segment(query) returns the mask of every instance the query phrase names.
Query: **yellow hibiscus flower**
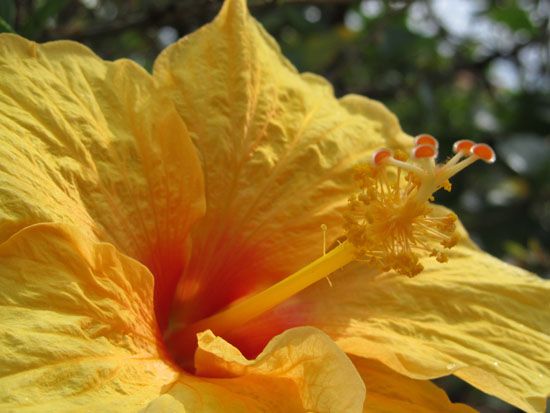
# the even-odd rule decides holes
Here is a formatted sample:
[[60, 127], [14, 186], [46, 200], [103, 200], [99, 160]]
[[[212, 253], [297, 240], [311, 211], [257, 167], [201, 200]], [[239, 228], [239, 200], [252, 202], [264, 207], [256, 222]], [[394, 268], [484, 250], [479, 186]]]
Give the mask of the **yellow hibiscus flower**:
[[[216, 20], [162, 52], [151, 75], [130, 61], [104, 62], [80, 44], [62, 41], [38, 45], [14, 35], [0, 35], [0, 411], [217, 412], [222, 411], [315, 412], [472, 412], [472, 408], [451, 402], [429, 379], [451, 374], [526, 411], [543, 413], [550, 388], [550, 283], [486, 255], [473, 245], [462, 228], [445, 264], [423, 256], [421, 274], [412, 278], [401, 275], [403, 265], [391, 264], [398, 271], [380, 271], [384, 264], [370, 242], [365, 248], [368, 261], [355, 261], [331, 275], [332, 284], [320, 281], [248, 320], [240, 314], [223, 330], [215, 317], [228, 305], [275, 284], [322, 256], [322, 224], [330, 241], [343, 234], [341, 214], [355, 190], [351, 170], [383, 146], [398, 150], [410, 148], [413, 140], [402, 132], [395, 117], [379, 103], [355, 95], [336, 100], [328, 83], [318, 76], [298, 73], [281, 54], [275, 42], [248, 13], [244, 0], [227, 0]], [[320, 259], [327, 263], [343, 249], [336, 248]], [[197, 328], [211, 319], [213, 331]]]

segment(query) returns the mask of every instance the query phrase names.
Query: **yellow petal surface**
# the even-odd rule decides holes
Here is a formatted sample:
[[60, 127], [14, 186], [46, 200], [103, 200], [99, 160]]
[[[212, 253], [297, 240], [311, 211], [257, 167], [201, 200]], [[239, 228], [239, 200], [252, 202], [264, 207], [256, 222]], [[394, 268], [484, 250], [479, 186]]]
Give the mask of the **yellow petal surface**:
[[73, 42], [55, 42], [39, 45], [14, 35], [2, 34], [0, 38], [0, 180], [0, 243], [26, 225], [49, 221], [73, 224], [86, 234], [114, 244], [121, 251], [147, 265], [157, 277], [156, 294], [163, 297], [156, 309], [165, 312], [185, 260], [185, 242], [190, 225], [202, 214], [204, 207], [202, 173], [186, 128], [170, 102], [154, 86], [151, 77], [141, 68], [129, 61], [104, 62], [85, 47]]
[[177, 378], [177, 372], [162, 360], [152, 302], [153, 292], [153, 276], [142, 264], [118, 253], [112, 245], [91, 242], [70, 227], [58, 224], [37, 224], [22, 230], [0, 245], [0, 412], [67, 412], [82, 411], [135, 412], [158, 396], [163, 386], [169, 384]]
[[228, 379], [218, 379], [200, 378], [182, 373], [178, 381], [166, 389], [166, 393], [154, 400], [141, 411], [149, 413], [181, 413], [185, 412], [202, 413], [217, 413], [221, 412], [238, 413], [305, 413], [296, 385], [290, 380], [267, 376], [249, 375], [241, 377]]
[[[303, 411], [328, 412], [361, 412], [365, 395], [365, 389], [360, 377], [351, 362], [325, 333], [310, 327], [302, 327], [288, 330], [282, 334], [273, 338], [260, 355], [254, 360], [248, 360], [234, 347], [221, 338], [215, 336], [209, 331], [199, 334], [197, 351], [195, 357], [195, 365], [199, 376], [238, 378], [245, 376], [257, 376], [260, 383], [264, 377], [276, 381], [291, 383], [297, 388]], [[278, 411], [282, 412], [293, 411], [285, 406], [286, 398], [270, 397], [272, 405], [267, 411]], [[255, 395], [257, 399], [262, 400], [263, 396]], [[263, 391], [270, 391], [268, 386]]]
[[189, 411], [198, 413], [235, 412], [297, 413], [302, 412], [340, 412], [344, 413], [362, 412], [365, 395], [365, 387], [354, 365], [326, 334], [312, 327], [302, 327], [289, 330], [271, 340], [258, 357], [252, 360], [246, 359], [238, 349], [220, 337], [215, 336], [210, 330], [198, 334], [198, 348], [195, 355], [196, 377], [182, 372], [178, 381], [165, 389], [166, 393], [152, 401], [143, 411], [148, 413]]
[[[293, 272], [322, 253], [323, 239], [320, 224], [327, 224], [329, 241], [339, 236], [339, 210], [346, 202], [352, 186], [351, 169], [358, 161], [366, 159], [373, 149], [385, 145], [397, 145], [404, 138], [395, 117], [380, 104], [357, 96], [349, 96], [339, 100], [334, 97], [332, 88], [323, 78], [310, 74], [300, 74], [282, 55], [277, 44], [249, 14], [244, 0], [227, 0], [215, 21], [166, 49], [155, 62], [154, 77], [160, 86], [168, 89], [200, 152], [205, 174], [207, 213], [194, 232], [193, 256], [180, 285], [181, 319], [187, 321], [204, 317], [245, 294], [263, 287]], [[211, 285], [224, 285], [213, 290]]]
[[319, 327], [333, 337], [341, 348], [348, 353], [363, 357], [377, 359], [394, 370], [411, 378], [428, 379], [454, 374], [480, 389], [528, 412], [544, 412], [545, 401], [550, 389], [550, 282], [502, 262], [480, 251], [466, 239], [451, 251], [449, 263], [440, 264], [432, 260], [425, 260], [425, 270], [418, 276], [412, 279], [392, 273], [375, 274], [361, 263], [351, 264], [331, 277], [333, 287], [321, 282], [243, 329], [247, 331], [256, 331], [256, 324], [272, 323], [271, 319], [292, 318], [295, 312], [300, 312], [308, 324]]
[[367, 391], [367, 396], [364, 408], [364, 413], [439, 413], [443, 412], [450, 413], [476, 413], [474, 409], [463, 404], [450, 402], [445, 392], [429, 380], [415, 380], [395, 372], [376, 360], [352, 357], [353, 362], [364, 381]]

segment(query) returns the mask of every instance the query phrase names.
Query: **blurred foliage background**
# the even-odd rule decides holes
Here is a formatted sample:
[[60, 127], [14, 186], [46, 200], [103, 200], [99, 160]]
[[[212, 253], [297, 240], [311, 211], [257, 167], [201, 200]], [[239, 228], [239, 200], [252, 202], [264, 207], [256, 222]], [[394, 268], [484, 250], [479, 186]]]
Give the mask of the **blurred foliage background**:
[[[457, 212], [475, 240], [482, 248], [505, 260], [550, 278], [550, 44], [549, 40], [550, 2], [543, 0], [386, 0], [249, 0], [251, 11], [278, 41], [284, 53], [300, 70], [321, 74], [331, 81], [338, 96], [348, 93], [359, 93], [381, 101], [397, 114], [405, 131], [412, 135], [427, 131], [440, 139], [441, 156], [448, 156], [453, 140], [467, 138], [489, 143], [495, 147], [500, 160], [491, 167], [476, 164], [453, 180], [454, 190], [449, 194], [439, 194], [437, 199]], [[220, 7], [220, 0], [72, 0], [0, 0], [0, 31], [11, 31], [40, 42], [59, 39], [71, 39], [84, 43], [105, 59], [131, 58], [150, 70], [154, 59], [163, 48], [212, 19]], [[456, 379], [438, 380], [453, 399], [469, 403], [484, 412], [514, 412], [513, 408], [477, 392]]]

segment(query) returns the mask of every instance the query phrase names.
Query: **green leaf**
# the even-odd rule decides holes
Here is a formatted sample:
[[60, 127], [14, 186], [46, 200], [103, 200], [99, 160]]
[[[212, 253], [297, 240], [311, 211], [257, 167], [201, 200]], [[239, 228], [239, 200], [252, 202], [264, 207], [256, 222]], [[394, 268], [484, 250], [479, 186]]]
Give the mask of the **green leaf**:
[[0, 33], [3, 32], [14, 32], [13, 28], [1, 17], [0, 18]]

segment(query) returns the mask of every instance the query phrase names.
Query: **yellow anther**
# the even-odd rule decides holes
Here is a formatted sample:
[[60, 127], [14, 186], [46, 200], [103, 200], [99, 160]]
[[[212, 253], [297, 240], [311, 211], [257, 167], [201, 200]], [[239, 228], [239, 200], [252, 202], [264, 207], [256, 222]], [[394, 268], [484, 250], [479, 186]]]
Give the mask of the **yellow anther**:
[[438, 262], [443, 263], [447, 262], [448, 260], [448, 255], [443, 252], [436, 249], [434, 249], [430, 255], [431, 257], [435, 257]]
[[408, 156], [406, 152], [400, 149], [399, 149], [395, 151], [394, 155], [394, 159], [398, 160], [399, 161], [403, 161], [403, 162], [408, 160]]
[[459, 240], [458, 236], [454, 235], [449, 238], [450, 239], [442, 240], [440, 243], [442, 246], [449, 249], [453, 247], [457, 244]]

